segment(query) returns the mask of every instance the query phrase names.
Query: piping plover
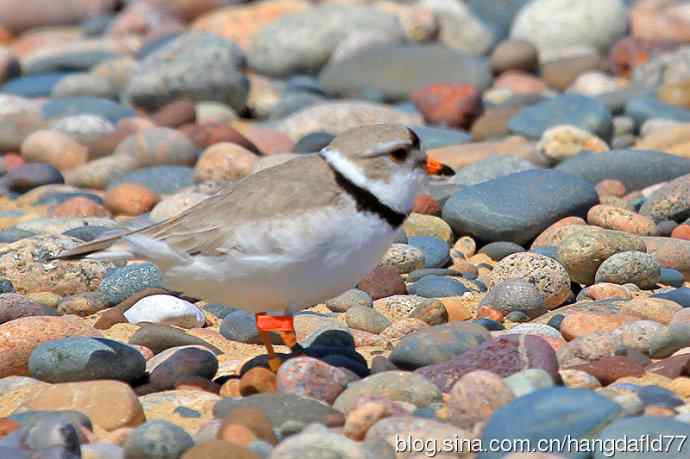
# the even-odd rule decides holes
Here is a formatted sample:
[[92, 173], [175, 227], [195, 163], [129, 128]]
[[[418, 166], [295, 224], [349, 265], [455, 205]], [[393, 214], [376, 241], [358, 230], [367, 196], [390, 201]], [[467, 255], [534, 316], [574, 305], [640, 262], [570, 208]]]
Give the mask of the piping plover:
[[131, 258], [150, 260], [161, 269], [165, 288], [211, 302], [224, 303], [256, 313], [257, 329], [268, 351], [270, 367], [275, 371], [281, 363], [273, 350], [268, 331], [278, 331], [288, 347], [296, 344], [291, 313], [329, 299], [352, 287], [376, 266], [394, 240], [428, 174], [453, 175], [450, 168], [427, 158], [415, 133], [404, 126], [380, 124], [355, 128], [339, 135], [317, 154], [306, 155], [249, 176], [177, 215], [154, 225], [83, 244], [61, 254], [62, 258], [78, 256], [100, 260]]

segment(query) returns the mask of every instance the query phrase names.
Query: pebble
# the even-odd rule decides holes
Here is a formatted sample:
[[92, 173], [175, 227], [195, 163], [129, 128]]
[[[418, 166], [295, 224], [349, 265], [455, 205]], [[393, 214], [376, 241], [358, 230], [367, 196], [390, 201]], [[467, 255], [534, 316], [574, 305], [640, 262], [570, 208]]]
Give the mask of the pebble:
[[85, 163], [89, 157], [89, 152], [87, 148], [68, 136], [58, 131], [48, 130], [37, 130], [30, 135], [22, 142], [21, 149], [21, 154], [23, 159], [29, 163], [33, 162], [50, 164], [59, 170], [67, 170]]
[[[589, 1], [583, 2], [573, 5], [563, 0], [539, 0], [521, 9], [514, 21], [511, 32], [511, 38], [524, 38], [534, 44], [538, 49], [543, 59], [565, 48], [580, 47], [588, 47], [605, 50], [625, 34], [627, 26], [625, 2], [617, 0], [608, 0], [600, 3]], [[569, 29], [565, 32], [561, 24], [569, 24]]]
[[228, 398], [218, 401], [213, 408], [213, 413], [216, 418], [224, 418], [233, 410], [240, 408], [254, 408], [262, 411], [269, 419], [274, 429], [279, 431], [287, 423], [296, 422], [303, 426], [313, 422], [323, 422], [330, 417], [337, 415], [337, 411], [324, 403], [314, 399], [291, 394], [276, 392], [274, 393], [260, 393], [241, 398]]
[[653, 358], [664, 358], [669, 356], [679, 350], [690, 346], [690, 329], [685, 323], [673, 323], [652, 337], [650, 343], [650, 356]]
[[194, 446], [194, 442], [190, 434], [180, 427], [166, 420], [151, 420], [138, 427], [128, 435], [126, 440], [123, 446], [125, 457], [135, 459], [168, 459], [179, 458], [188, 450]]
[[530, 369], [527, 369], [506, 377], [503, 381], [509, 388], [515, 397], [521, 397], [538, 390], [553, 387], [554, 383], [553, 376], [541, 369], [534, 368]]
[[518, 244], [525, 244], [559, 219], [572, 215], [582, 215], [599, 200], [593, 185], [576, 177], [549, 170], [532, 170], [517, 173], [468, 187], [453, 194], [443, 207], [443, 218], [449, 223], [456, 234], [470, 235], [475, 238], [489, 242], [498, 241], [509, 241]]
[[[319, 79], [328, 92], [343, 96], [356, 94], [366, 87], [381, 92], [386, 99], [398, 100], [405, 99], [413, 92], [432, 84], [451, 81], [457, 84], [470, 84], [482, 91], [491, 84], [491, 74], [488, 62], [484, 58], [468, 56], [460, 51], [437, 45], [423, 45], [412, 44], [380, 46], [362, 51], [341, 61], [329, 63], [320, 73]], [[380, 61], [384, 55], [390, 72], [378, 72]], [[407, 77], [402, 79], [392, 76], [402, 74], [404, 71]], [[432, 74], [426, 70], [430, 68], [436, 69]]]
[[518, 278], [514, 278], [496, 283], [487, 293], [480, 303], [482, 305], [489, 305], [504, 314], [509, 314], [517, 311], [524, 312], [529, 318], [535, 318], [546, 312], [544, 297], [542, 292], [533, 284], [523, 279]]
[[367, 457], [367, 452], [361, 444], [350, 439], [338, 433], [332, 432], [324, 427], [318, 426], [318, 428], [311, 429], [292, 436], [282, 442], [272, 451], [271, 456], [288, 459], [298, 459], [306, 457], [318, 457], [325, 454], [346, 459], [359, 459]]
[[25, 296], [10, 292], [0, 294], [0, 325], [22, 317], [39, 316], [48, 316], [57, 315], [55, 310], [35, 302]]
[[[81, 319], [73, 316], [56, 317], [44, 316], [18, 318], [0, 325], [1, 336], [0, 349], [6, 356], [0, 366], [0, 377], [15, 375], [28, 375], [28, 364], [31, 353], [42, 343], [57, 340], [71, 336], [99, 336], [100, 332], [91, 327]], [[34, 332], [38, 329], [42, 330], [40, 335]]]
[[646, 355], [650, 353], [651, 338], [656, 335], [662, 330], [663, 325], [658, 322], [651, 320], [640, 320], [626, 323], [613, 330], [612, 335], [616, 339], [620, 338], [622, 346], [639, 352]]
[[449, 225], [442, 219], [437, 216], [429, 215], [424, 215], [413, 212], [403, 224], [403, 230], [408, 239], [419, 236], [422, 237], [431, 237], [442, 240], [447, 244], [451, 244], [454, 239], [453, 232]]
[[430, 275], [424, 277], [408, 288], [411, 294], [427, 298], [437, 298], [444, 297], [461, 296], [469, 291], [463, 283], [451, 277], [443, 276]]
[[478, 423], [488, 421], [496, 410], [509, 403], [515, 397], [503, 378], [489, 371], [478, 370], [469, 373], [460, 378], [453, 386], [448, 396], [448, 418], [455, 425], [464, 429], [472, 430]]
[[586, 96], [573, 93], [567, 93], [522, 109], [509, 120], [508, 127], [511, 132], [530, 138], [537, 139], [541, 138], [549, 128], [561, 125], [571, 125], [589, 131], [605, 141], [611, 137], [613, 128], [611, 112], [599, 100]]
[[223, 142], [212, 145], [203, 152], [195, 166], [194, 173], [195, 180], [200, 181], [233, 181], [244, 177], [250, 175], [258, 157], [252, 152], [245, 148], [239, 145], [227, 142]]
[[104, 205], [111, 211], [117, 214], [136, 216], [150, 211], [159, 201], [159, 197], [145, 186], [133, 183], [123, 183], [109, 189], [106, 193], [104, 199]]
[[570, 286], [570, 279], [564, 266], [554, 259], [538, 254], [527, 252], [512, 254], [498, 262], [489, 276], [489, 289], [503, 281], [514, 278], [523, 278], [535, 286], [544, 299], [544, 303], [547, 308], [553, 308], [563, 304], [571, 293]]
[[538, 153], [551, 163], [555, 164], [565, 159], [576, 155], [584, 151], [601, 152], [609, 150], [608, 145], [600, 138], [581, 128], [570, 125], [559, 125], [548, 129], [543, 133], [537, 147]]
[[180, 346], [197, 345], [204, 347], [215, 353], [220, 353], [219, 349], [202, 339], [187, 333], [184, 331], [174, 327], [162, 324], [144, 324], [129, 338], [129, 344], [144, 346], [157, 354], [167, 349]]
[[[621, 408], [615, 403], [591, 390], [561, 388], [542, 389], [515, 399], [510, 403], [497, 411], [487, 424], [481, 436], [483, 442], [507, 438], [523, 438], [535, 441], [542, 439], [558, 439], [567, 434], [574, 439], [589, 438], [597, 433], [602, 426], [614, 420], [621, 413]], [[482, 453], [482, 457], [498, 459], [502, 457], [502, 453]], [[561, 450], [553, 449], [553, 453], [568, 453], [565, 444]], [[517, 416], [526, 422], [514, 423]], [[554, 419], [561, 419], [559, 423], [550, 423]]]
[[[647, 252], [644, 241], [639, 237], [620, 232], [600, 230], [593, 231], [586, 227], [573, 227], [572, 233], [561, 241], [558, 247], [558, 259], [566, 269], [572, 280], [581, 284], [590, 285], [595, 283], [596, 273], [603, 262], [610, 257], [618, 253], [627, 252]], [[604, 278], [598, 280], [603, 282]]]
[[324, 304], [333, 312], [342, 313], [347, 311], [350, 308], [355, 306], [372, 307], [373, 301], [371, 297], [365, 292], [355, 288], [356, 289], [351, 289], [334, 298], [327, 300]]
[[474, 348], [491, 337], [486, 329], [476, 324], [461, 322], [455, 322], [422, 329], [402, 338], [394, 347], [389, 357], [392, 363], [401, 369], [412, 370], [422, 367], [447, 361], [462, 353]]
[[357, 288], [365, 292], [375, 301], [379, 299], [399, 295], [403, 295], [407, 294], [407, 289], [398, 270], [391, 267], [381, 266], [377, 266], [373, 271], [368, 274], [357, 284]]
[[150, 288], [159, 288], [161, 285], [161, 272], [156, 266], [150, 263], [141, 263], [115, 269], [109, 272], [107, 276], [102, 281], [98, 289], [101, 293], [105, 295], [110, 305], [116, 305], [138, 292]]
[[[658, 432], [658, 435], [667, 435], [671, 438], [677, 435], [679, 439], [690, 432], [687, 423], [664, 417], [648, 416], [638, 416], [615, 420], [600, 432], [597, 437], [604, 441], [611, 441], [624, 435], [634, 436], [643, 434], [645, 432]], [[668, 456], [674, 458], [680, 458], [686, 455], [690, 452], [690, 447], [679, 442], [673, 448]], [[641, 453], [631, 452], [624, 454], [632, 459], [641, 459], [645, 456]], [[595, 459], [602, 459], [606, 456], [599, 452], [597, 452], [593, 455]], [[614, 453], [613, 457], [624, 457], [619, 453]]]
[[353, 329], [366, 331], [372, 333], [379, 334], [389, 326], [391, 322], [387, 317], [371, 307], [357, 305], [347, 309], [345, 315], [345, 319], [348, 326]]
[[193, 328], [202, 327], [205, 322], [205, 317], [202, 311], [191, 303], [185, 300], [168, 295], [151, 295], [139, 300], [124, 313], [125, 318], [131, 323], [135, 324], [142, 322], [159, 323], [178, 326], [184, 328]]
[[413, 438], [421, 438], [438, 444], [442, 444], [444, 438], [455, 438], [462, 439], [469, 438], [469, 433], [457, 427], [447, 423], [432, 419], [427, 419], [415, 416], [392, 416], [379, 421], [369, 429], [365, 438], [365, 443], [370, 445], [376, 441], [384, 441], [389, 445], [391, 449], [395, 448], [395, 443], [396, 434], [400, 435], [402, 433], [404, 439], [409, 435]]
[[195, 377], [212, 380], [218, 371], [219, 363], [213, 352], [202, 346], [189, 345], [168, 348], [146, 361], [146, 370], [149, 374], [149, 381], [157, 390], [170, 390], [175, 388], [178, 382]]
[[652, 236], [656, 234], [656, 225], [652, 219], [628, 210], [608, 205], [598, 205], [591, 208], [587, 214], [587, 219], [588, 223], [608, 229], [626, 232], [643, 236]]
[[407, 402], [419, 407], [427, 406], [432, 403], [441, 401], [442, 395], [438, 388], [423, 377], [414, 373], [398, 371], [386, 371], [369, 376], [355, 383], [350, 383], [334, 402], [333, 407], [343, 413], [347, 414], [355, 408], [359, 398], [366, 395], [374, 394], [396, 401]]
[[[390, 247], [379, 263], [380, 266], [392, 268], [401, 274], [406, 274], [415, 270], [427, 267], [434, 267], [432, 266], [426, 266], [425, 253], [421, 248], [406, 244], [395, 243]], [[432, 252], [432, 256], [438, 257], [438, 253]], [[431, 249], [434, 250], [435, 246], [431, 244]]]
[[535, 70], [538, 65], [538, 51], [534, 45], [528, 40], [514, 39], [509, 39], [499, 42], [492, 52], [490, 63], [493, 71], [499, 74], [509, 70], [519, 70], [529, 72]]
[[[145, 186], [154, 193], [159, 194], [172, 194], [182, 189], [193, 185], [193, 169], [185, 166], [171, 165], [146, 167], [132, 171], [116, 177], [108, 182], [108, 189], [111, 189], [123, 183], [133, 183]], [[111, 157], [121, 160], [122, 156], [117, 158], [115, 156]]]
[[120, 342], [104, 338], [94, 338], [78, 336], [44, 342], [35, 347], [31, 353], [28, 363], [29, 374], [34, 378], [47, 382], [58, 383], [105, 379], [134, 382], [142, 378], [145, 374], [146, 364], [144, 358], [140, 352], [132, 347]]
[[136, 427], [144, 423], [145, 418], [143, 409], [133, 390], [124, 382], [103, 380], [105, 381], [89, 381], [53, 384], [37, 392], [23, 404], [20, 410], [74, 410], [83, 413], [97, 426], [107, 431], [112, 431], [124, 427]]
[[419, 368], [416, 372], [434, 383], [440, 389], [446, 393], [463, 375], [475, 370], [487, 370], [504, 377], [518, 372], [528, 368], [541, 368], [557, 379], [558, 364], [555, 353], [548, 343], [541, 338], [536, 336], [508, 335], [486, 341], [455, 357], [448, 361]]
[[482, 111], [481, 93], [472, 85], [462, 84], [439, 83], [422, 88], [411, 95], [411, 100], [422, 115], [426, 123], [458, 128], [468, 128]]
[[346, 388], [349, 382], [349, 378], [344, 370], [310, 357], [298, 357], [289, 360], [282, 365], [277, 374], [277, 391], [284, 393], [289, 393], [316, 399], [328, 404], [333, 404], [337, 398]]
[[616, 179], [623, 183], [627, 190], [638, 190], [662, 182], [668, 181], [685, 174], [690, 173], [690, 160], [658, 151], [625, 149], [599, 153], [584, 153], [561, 162], [554, 169], [581, 177], [592, 183], [597, 183], [605, 179]]
[[619, 252], [607, 258], [599, 267], [596, 272], [595, 277], [595, 282], [608, 282], [616, 284], [625, 284], [632, 283], [643, 289], [650, 289], [655, 287], [660, 280], [661, 272], [660, 267], [653, 255], [641, 252], [631, 251], [629, 252]]

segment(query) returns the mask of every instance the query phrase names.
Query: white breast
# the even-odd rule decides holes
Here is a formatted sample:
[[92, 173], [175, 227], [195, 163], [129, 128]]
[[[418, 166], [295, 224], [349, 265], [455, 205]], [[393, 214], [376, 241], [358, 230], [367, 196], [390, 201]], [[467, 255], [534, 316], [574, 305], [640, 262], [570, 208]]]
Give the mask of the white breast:
[[329, 208], [306, 214], [301, 220], [287, 219], [270, 219], [235, 228], [235, 240], [241, 241], [241, 247], [227, 256], [196, 257], [192, 264], [174, 267], [164, 273], [166, 287], [212, 302], [219, 302], [251, 311], [281, 313], [287, 310], [292, 311], [308, 307], [333, 297], [354, 286], [360, 279], [374, 268], [394, 239], [396, 230], [374, 214], [358, 212], [352, 205], [345, 208]]

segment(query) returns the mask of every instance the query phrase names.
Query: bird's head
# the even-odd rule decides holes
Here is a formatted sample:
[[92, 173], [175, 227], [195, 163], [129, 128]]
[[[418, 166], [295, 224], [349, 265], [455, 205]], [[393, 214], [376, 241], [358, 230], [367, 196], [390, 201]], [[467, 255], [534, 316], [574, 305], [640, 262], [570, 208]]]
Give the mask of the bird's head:
[[357, 186], [370, 192], [382, 203], [396, 211], [407, 214], [411, 211], [416, 196], [421, 190], [429, 175], [454, 175], [453, 169], [427, 157], [420, 144], [420, 140], [414, 131], [402, 125], [386, 124], [378, 124], [359, 127], [347, 131], [334, 138], [331, 143], [319, 153], [338, 173]]

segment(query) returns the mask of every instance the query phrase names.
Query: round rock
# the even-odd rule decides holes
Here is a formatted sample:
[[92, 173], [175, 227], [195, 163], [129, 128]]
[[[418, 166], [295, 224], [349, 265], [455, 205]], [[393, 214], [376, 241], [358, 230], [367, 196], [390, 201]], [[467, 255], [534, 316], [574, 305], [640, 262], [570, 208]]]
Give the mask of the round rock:
[[661, 269], [654, 256], [646, 253], [634, 251], [617, 253], [606, 259], [598, 268], [595, 277], [595, 282], [608, 282], [618, 284], [623, 284], [632, 283], [643, 289], [650, 289], [655, 287], [659, 281], [661, 276]]
[[156, 323], [160, 323], [178, 326], [184, 328], [193, 328], [202, 327], [206, 321], [203, 312], [193, 304], [185, 300], [169, 295], [151, 295], [143, 298], [138, 301], [124, 313], [125, 318], [131, 323], [149, 322]]
[[29, 359], [28, 366], [31, 376], [41, 380], [54, 383], [92, 380], [99, 379], [108, 379], [132, 382], [143, 377], [146, 369], [146, 364], [143, 356], [137, 349], [125, 344], [105, 338], [75, 337], [70, 337], [59, 340], [42, 343], [33, 350]]

